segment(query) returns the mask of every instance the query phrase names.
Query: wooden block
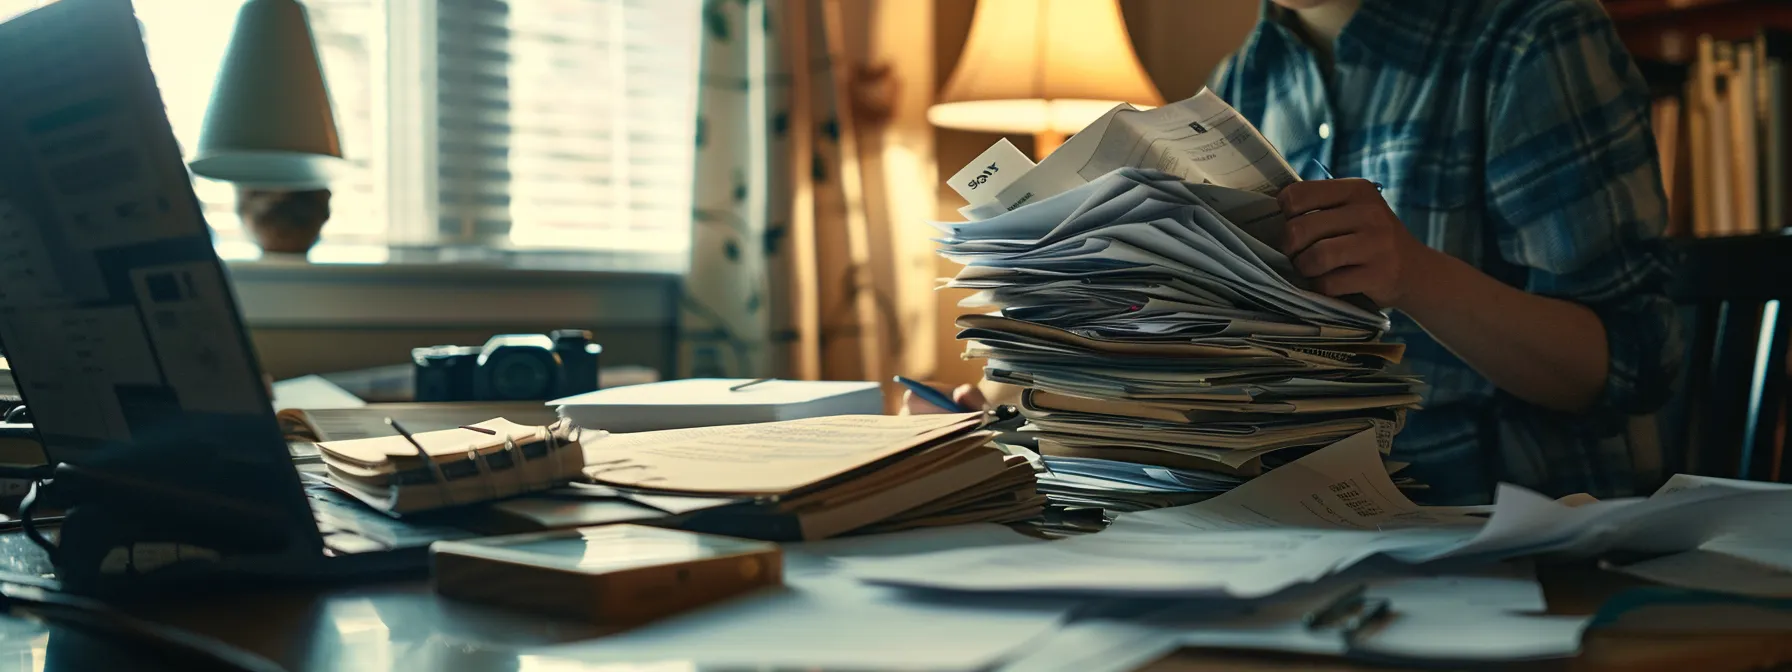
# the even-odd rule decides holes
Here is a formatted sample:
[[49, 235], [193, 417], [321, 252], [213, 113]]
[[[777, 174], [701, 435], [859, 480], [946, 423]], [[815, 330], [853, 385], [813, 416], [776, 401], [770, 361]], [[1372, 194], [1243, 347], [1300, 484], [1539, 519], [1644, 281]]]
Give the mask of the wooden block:
[[776, 544], [635, 525], [611, 525], [465, 541], [439, 542], [431, 546], [432, 580], [436, 592], [446, 597], [617, 626], [638, 625], [782, 582], [782, 554]]

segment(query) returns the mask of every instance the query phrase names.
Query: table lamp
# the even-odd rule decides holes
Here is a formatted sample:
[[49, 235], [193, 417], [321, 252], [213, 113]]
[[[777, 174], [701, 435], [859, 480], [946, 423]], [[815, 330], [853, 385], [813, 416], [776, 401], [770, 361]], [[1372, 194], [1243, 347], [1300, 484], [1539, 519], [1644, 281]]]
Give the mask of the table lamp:
[[1161, 105], [1164, 101], [1134, 53], [1117, 0], [980, 0], [975, 10], [967, 44], [937, 103], [928, 110], [928, 120], [936, 126], [967, 130], [1035, 134], [1035, 158], [1042, 159], [1053, 149], [1117, 104], [1127, 102], [1144, 107]]
[[330, 172], [343, 158], [335, 121], [305, 9], [295, 0], [249, 0], [241, 8], [207, 108], [191, 169], [201, 176], [244, 186], [285, 189], [313, 189], [327, 187]]
[[315, 245], [329, 214], [329, 180], [343, 158], [335, 120], [305, 8], [295, 0], [248, 0], [241, 8], [209, 101], [190, 169], [199, 176], [235, 184], [238, 192], [237, 212], [265, 252], [302, 255]]

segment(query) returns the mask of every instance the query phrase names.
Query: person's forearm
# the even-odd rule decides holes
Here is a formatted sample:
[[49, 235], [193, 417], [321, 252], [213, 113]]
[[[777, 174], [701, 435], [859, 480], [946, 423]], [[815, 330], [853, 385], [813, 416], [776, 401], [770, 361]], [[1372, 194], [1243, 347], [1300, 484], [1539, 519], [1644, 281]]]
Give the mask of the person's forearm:
[[1442, 344], [1502, 390], [1538, 406], [1566, 412], [1581, 412], [1592, 406], [1603, 392], [1610, 364], [1605, 328], [1595, 312], [1578, 303], [1531, 294], [1504, 284], [1464, 262], [1439, 252], [1427, 260], [1422, 287], [1414, 288], [1398, 306]]

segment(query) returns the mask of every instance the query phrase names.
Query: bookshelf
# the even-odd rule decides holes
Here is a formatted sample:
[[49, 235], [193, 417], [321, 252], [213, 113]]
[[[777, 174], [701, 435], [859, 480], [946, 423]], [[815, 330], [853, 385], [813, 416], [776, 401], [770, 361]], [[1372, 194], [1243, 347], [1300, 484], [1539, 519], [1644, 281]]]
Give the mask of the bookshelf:
[[1654, 95], [1652, 118], [1670, 203], [1670, 233], [1684, 237], [1784, 235], [1792, 225], [1792, 4], [1783, 0], [1605, 0], [1606, 9], [1649, 82]]

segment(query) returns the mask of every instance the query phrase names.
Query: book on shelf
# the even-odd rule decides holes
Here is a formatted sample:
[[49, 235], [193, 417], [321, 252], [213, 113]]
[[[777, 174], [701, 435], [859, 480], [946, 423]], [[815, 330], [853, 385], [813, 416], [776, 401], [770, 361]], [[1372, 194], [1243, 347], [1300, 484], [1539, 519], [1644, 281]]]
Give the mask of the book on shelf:
[[1785, 192], [1792, 187], [1787, 163], [1792, 152], [1787, 91], [1792, 82], [1787, 60], [1792, 57], [1792, 32], [1763, 28], [1750, 40], [1722, 40], [1707, 34], [1700, 37], [1690, 61], [1682, 69], [1645, 62], [1643, 72], [1654, 83], [1651, 119], [1669, 205], [1670, 235], [1711, 236], [1756, 235], [1783, 231], [1792, 220], [1792, 203]]

